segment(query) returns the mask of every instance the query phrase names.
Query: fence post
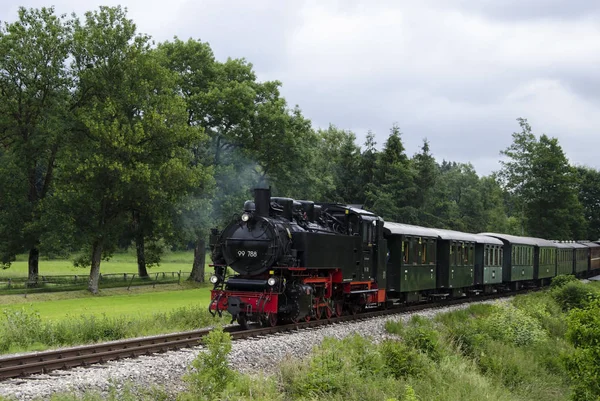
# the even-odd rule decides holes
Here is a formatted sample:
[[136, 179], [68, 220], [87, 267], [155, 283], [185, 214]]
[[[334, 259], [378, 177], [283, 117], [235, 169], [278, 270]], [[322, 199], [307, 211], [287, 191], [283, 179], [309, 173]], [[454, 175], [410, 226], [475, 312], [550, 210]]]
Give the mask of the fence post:
[[156, 282], [157, 282], [159, 273], [156, 273], [155, 278], [155, 280], [153, 284], [153, 288], [155, 288]]
[[134, 274], [136, 273], [132, 274], [132, 277], [129, 284], [127, 288], [128, 290], [129, 291], [133, 280], [136, 274]]
[[181, 285], [181, 269], [178, 273], [178, 285]]

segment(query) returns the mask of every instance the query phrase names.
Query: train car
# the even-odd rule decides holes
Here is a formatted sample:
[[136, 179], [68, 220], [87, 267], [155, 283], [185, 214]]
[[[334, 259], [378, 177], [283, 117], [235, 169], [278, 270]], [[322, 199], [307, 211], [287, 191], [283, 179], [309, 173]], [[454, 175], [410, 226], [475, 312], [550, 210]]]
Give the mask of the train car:
[[544, 239], [536, 238], [530, 238], [535, 242], [534, 253], [534, 280], [540, 280], [543, 284], [550, 281], [550, 279], [556, 276], [556, 253], [557, 247], [555, 243]]
[[589, 250], [588, 259], [588, 271], [591, 273], [596, 273], [600, 272], [600, 244], [593, 242], [581, 242], [581, 244], [587, 246]]
[[483, 288], [485, 292], [492, 292], [492, 285], [502, 283], [503, 277], [503, 242], [496, 238], [488, 236], [477, 235], [478, 239], [476, 246], [475, 285]]
[[428, 297], [462, 296], [468, 291], [491, 290], [490, 284], [502, 283], [502, 241], [495, 238], [449, 230], [428, 228], [391, 222], [384, 222], [384, 231], [389, 250], [389, 257], [387, 265], [389, 292], [396, 292], [395, 298], [410, 302], [418, 301]]
[[384, 235], [388, 248], [388, 256], [386, 265], [387, 277], [387, 289], [390, 294], [391, 299], [398, 300], [403, 302], [420, 301], [426, 292], [434, 292], [436, 288], [437, 268], [437, 243], [439, 235], [437, 230], [422, 227], [390, 222], [384, 222]]
[[574, 248], [574, 274], [577, 276], [584, 276], [587, 272], [589, 268], [589, 259], [590, 249], [588, 246], [575, 242], [570, 243]]
[[575, 248], [573, 243], [566, 243], [556, 242], [555, 244], [557, 248], [556, 253], [556, 275], [567, 275], [574, 274], [575, 270], [576, 256]]
[[514, 289], [519, 289], [522, 281], [534, 280], [535, 269], [534, 268], [534, 259], [535, 247], [537, 243], [534, 239], [530, 238], [497, 233], [480, 233], [480, 235], [484, 235], [496, 238], [503, 242], [503, 282], [509, 285]]

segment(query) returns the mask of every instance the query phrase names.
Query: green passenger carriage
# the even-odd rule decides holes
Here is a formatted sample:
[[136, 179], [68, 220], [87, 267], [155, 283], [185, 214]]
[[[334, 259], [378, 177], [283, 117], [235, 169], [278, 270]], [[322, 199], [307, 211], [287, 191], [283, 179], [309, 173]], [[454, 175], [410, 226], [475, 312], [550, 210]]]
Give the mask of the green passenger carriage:
[[575, 248], [573, 243], [562, 243], [558, 242], [554, 244], [557, 246], [556, 255], [556, 275], [569, 275], [573, 273], [575, 266], [575, 254], [576, 256]]
[[506, 234], [492, 233], [480, 233], [480, 235], [490, 236], [499, 239], [504, 243], [503, 248], [503, 282], [514, 283], [513, 287], [517, 288], [520, 281], [534, 280], [534, 249], [537, 244], [535, 240], [531, 238], [515, 236]]
[[536, 238], [531, 238], [535, 243], [536, 245], [534, 249], [534, 279], [538, 280], [542, 280], [554, 277], [556, 276], [556, 244], [548, 240]]
[[407, 298], [411, 300], [419, 300], [419, 291], [436, 289], [437, 261], [436, 252], [438, 236], [437, 230], [391, 222], [384, 222], [384, 231], [388, 247], [387, 270], [387, 291], [398, 293], [405, 293]]
[[577, 276], [587, 272], [589, 267], [589, 248], [585, 245], [578, 243], [574, 242], [570, 244], [574, 247], [574, 261], [575, 267], [574, 272]]

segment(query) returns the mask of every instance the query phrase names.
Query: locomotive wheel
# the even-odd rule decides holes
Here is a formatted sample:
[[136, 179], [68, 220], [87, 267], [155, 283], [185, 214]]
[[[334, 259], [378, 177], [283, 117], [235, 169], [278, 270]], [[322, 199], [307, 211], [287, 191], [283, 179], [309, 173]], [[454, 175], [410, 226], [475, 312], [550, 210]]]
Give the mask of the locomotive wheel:
[[243, 330], [247, 330], [249, 328], [246, 316], [245, 314], [239, 314], [237, 317], [237, 322]]
[[336, 301], [335, 304], [335, 312], [336, 316], [341, 317], [343, 314], [343, 301]]
[[325, 308], [325, 315], [328, 320], [332, 318], [333, 312], [332, 308], [328, 305]]
[[315, 320], [318, 320], [322, 319], [323, 315], [323, 309], [324, 307], [318, 304], [315, 310]]
[[266, 313], [265, 320], [264, 318], [263, 325], [266, 327], [274, 327], [276, 326], [278, 321], [278, 317], [276, 313]]
[[309, 322], [311, 320], [311, 316], [307, 314], [304, 318], [305, 322]]

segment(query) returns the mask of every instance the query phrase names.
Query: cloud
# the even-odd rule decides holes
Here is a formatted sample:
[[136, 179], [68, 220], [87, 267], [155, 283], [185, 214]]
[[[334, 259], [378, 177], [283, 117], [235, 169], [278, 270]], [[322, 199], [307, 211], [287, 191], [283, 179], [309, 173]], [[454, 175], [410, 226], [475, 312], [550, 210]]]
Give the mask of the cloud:
[[[517, 117], [527, 117], [535, 132], [557, 137], [572, 162], [600, 168], [593, 145], [598, 145], [600, 86], [600, 3], [583, 0], [567, 2], [556, 0], [425, 0], [420, 2], [385, 0], [375, 2], [357, 0], [324, 2], [315, 0], [288, 2], [260, 0], [254, 1], [122, 0], [140, 29], [162, 42], [176, 35], [183, 39], [193, 37], [209, 42], [218, 58], [244, 57], [253, 64], [260, 79], [277, 79], [283, 82], [282, 92], [290, 105], [298, 104], [316, 126], [325, 127], [330, 123], [356, 132], [359, 141], [363, 141], [368, 128], [373, 130], [380, 145], [384, 142], [393, 123], [400, 124], [408, 154], [416, 153], [424, 136], [430, 140], [433, 151], [438, 160], [472, 161], [478, 172], [486, 174], [499, 168], [499, 151], [510, 145], [512, 132], [518, 129]], [[59, 0], [55, 5], [59, 12], [83, 12], [97, 7], [100, 3]], [[14, 19], [17, 7], [1, 4], [0, 19]], [[43, 6], [42, 0], [30, 0], [25, 6]]]

